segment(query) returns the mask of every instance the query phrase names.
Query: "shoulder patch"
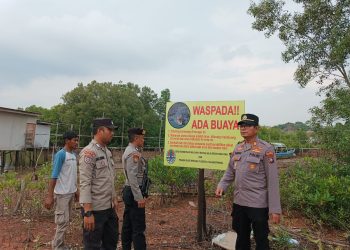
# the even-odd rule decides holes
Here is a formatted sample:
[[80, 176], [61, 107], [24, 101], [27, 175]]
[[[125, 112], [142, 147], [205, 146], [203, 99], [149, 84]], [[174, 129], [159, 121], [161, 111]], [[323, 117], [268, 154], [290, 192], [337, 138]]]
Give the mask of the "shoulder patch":
[[93, 162], [96, 155], [96, 153], [94, 151], [86, 149], [86, 150], [83, 151], [83, 155], [82, 155], [84, 159], [84, 162], [87, 164], [91, 164]]
[[85, 156], [84, 157], [84, 162], [87, 164], [91, 164], [93, 162], [93, 158]]
[[269, 164], [273, 164], [275, 161], [275, 155], [274, 151], [267, 150], [265, 154], [268, 159]]
[[94, 151], [87, 149], [85, 149], [83, 152], [84, 157], [85, 156], [89, 156], [94, 157], [96, 156], [96, 154]]
[[140, 157], [140, 155], [136, 153], [132, 155], [133, 161], [135, 163], [137, 163], [139, 161]]
[[274, 152], [272, 151], [266, 151], [265, 155], [269, 158], [274, 158]]

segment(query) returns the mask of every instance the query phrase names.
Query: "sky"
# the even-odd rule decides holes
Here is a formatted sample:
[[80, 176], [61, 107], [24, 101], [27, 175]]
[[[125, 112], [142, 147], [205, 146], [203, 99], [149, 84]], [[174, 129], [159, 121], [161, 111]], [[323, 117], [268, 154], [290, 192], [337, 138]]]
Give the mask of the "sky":
[[292, 79], [297, 65], [284, 63], [281, 58], [284, 47], [277, 37], [266, 39], [263, 33], [251, 29], [253, 18], [247, 14], [250, 1], [214, 0], [130, 0], [126, 1], [116, 0], [93, 1], [89, 0], [60, 1], [44, 0], [0, 0], [0, 106], [10, 108], [23, 108], [33, 105], [49, 108], [62, 102], [61, 96], [75, 88], [79, 82], [87, 84], [94, 80], [101, 82], [132, 82], [141, 86], [148, 86], [159, 94], [164, 89], [170, 89], [172, 101], [218, 101], [245, 100], [245, 112], [257, 114], [260, 118], [261, 124], [271, 126], [288, 122], [307, 121], [310, 117], [309, 109], [320, 104], [320, 97], [316, 96], [317, 86], [313, 85], [302, 88]]

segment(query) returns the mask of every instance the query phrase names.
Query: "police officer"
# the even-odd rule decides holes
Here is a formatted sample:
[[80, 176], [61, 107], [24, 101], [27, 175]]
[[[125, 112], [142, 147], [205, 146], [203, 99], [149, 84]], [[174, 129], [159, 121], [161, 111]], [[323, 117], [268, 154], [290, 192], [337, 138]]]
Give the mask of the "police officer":
[[216, 195], [221, 197], [229, 185], [234, 181], [234, 199], [232, 216], [233, 218], [232, 227], [237, 233], [236, 250], [246, 249], [250, 249], [250, 237], [251, 229], [253, 229], [256, 245], [256, 249], [269, 249], [268, 235], [269, 231], [268, 225], [269, 213], [273, 223], [279, 223], [281, 211], [278, 176], [275, 152], [273, 146], [257, 137], [257, 133], [259, 129], [259, 118], [253, 114], [243, 114], [239, 123], [240, 128], [240, 132], [244, 140], [236, 146], [232, 154], [227, 170], [218, 185], [216, 191]]
[[112, 155], [106, 146], [111, 142], [115, 127], [111, 119], [105, 118], [98, 118], [93, 121], [93, 133], [94, 137], [90, 144], [83, 149], [80, 154], [79, 164], [80, 188], [80, 202], [83, 206], [82, 210], [83, 218], [83, 237], [84, 249], [116, 249], [118, 238], [118, 226], [117, 207], [118, 203], [114, 186], [115, 169]]
[[122, 244], [123, 250], [130, 250], [132, 242], [135, 250], [142, 250], [146, 249], [146, 241], [144, 233], [146, 228], [145, 219], [145, 209], [146, 199], [143, 195], [140, 188], [145, 170], [146, 165], [144, 159], [142, 158], [140, 150], [144, 144], [144, 140], [145, 130], [141, 128], [132, 128], [128, 130], [129, 144], [122, 157], [122, 164], [125, 171], [126, 182], [123, 191], [123, 199], [125, 206], [123, 218], [122, 235]]

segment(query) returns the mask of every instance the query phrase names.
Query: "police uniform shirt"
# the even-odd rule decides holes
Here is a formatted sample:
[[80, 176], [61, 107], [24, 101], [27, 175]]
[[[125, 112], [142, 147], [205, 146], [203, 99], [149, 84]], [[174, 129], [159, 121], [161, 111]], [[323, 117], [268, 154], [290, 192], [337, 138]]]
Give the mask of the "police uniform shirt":
[[124, 153], [122, 157], [122, 163], [124, 171], [126, 178], [125, 185], [131, 187], [131, 190], [133, 194], [134, 198], [135, 201], [139, 201], [143, 199], [144, 198], [141, 192], [140, 187], [142, 185], [142, 181], [145, 169], [145, 162], [143, 158], [142, 159], [141, 154], [137, 149], [132, 143], [129, 143], [128, 147], [126, 148]]
[[250, 144], [243, 142], [237, 145], [234, 150], [227, 169], [218, 186], [224, 190], [226, 190], [230, 183], [234, 180], [234, 203], [243, 206], [258, 208], [264, 208], [268, 207], [270, 213], [281, 213], [278, 173], [274, 148], [271, 144], [257, 138], [254, 143]]
[[80, 184], [80, 203], [92, 203], [92, 209], [95, 211], [108, 209], [112, 207], [113, 200], [116, 196], [114, 185], [115, 169], [111, 152], [105, 147], [100, 146], [95, 140], [92, 140], [89, 145], [82, 150], [80, 154], [79, 164]]

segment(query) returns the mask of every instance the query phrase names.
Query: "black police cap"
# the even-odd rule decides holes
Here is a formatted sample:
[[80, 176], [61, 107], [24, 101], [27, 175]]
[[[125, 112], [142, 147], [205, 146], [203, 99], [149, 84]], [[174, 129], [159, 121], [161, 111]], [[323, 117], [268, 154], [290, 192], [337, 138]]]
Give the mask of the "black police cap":
[[94, 128], [103, 127], [101, 126], [106, 127], [112, 129], [116, 129], [119, 127], [115, 125], [114, 125], [112, 120], [109, 118], [97, 118], [93, 120], [93, 126]]
[[257, 116], [253, 114], [248, 114], [248, 113], [246, 114], [242, 114], [241, 119], [240, 123], [239, 121], [238, 124], [239, 125], [248, 125], [259, 126], [259, 120], [258, 116]]
[[129, 136], [134, 135], [145, 135], [146, 131], [142, 128], [130, 128], [128, 131]]

